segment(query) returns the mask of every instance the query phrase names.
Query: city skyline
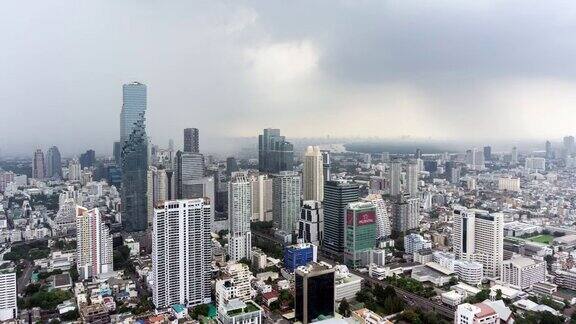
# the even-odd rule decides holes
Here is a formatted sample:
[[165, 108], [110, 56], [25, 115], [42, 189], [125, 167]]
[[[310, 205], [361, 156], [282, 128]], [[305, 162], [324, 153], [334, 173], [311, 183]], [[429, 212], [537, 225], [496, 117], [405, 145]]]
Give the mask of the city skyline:
[[[178, 132], [187, 127], [200, 127], [205, 140], [225, 134], [235, 137], [254, 136], [260, 128], [275, 127], [282, 129], [288, 138], [376, 136], [391, 138], [404, 136], [439, 139], [557, 139], [572, 131], [572, 107], [576, 105], [574, 75], [569, 63], [573, 46], [570, 37], [571, 5], [559, 2], [552, 6], [536, 3], [437, 3], [419, 7], [417, 3], [348, 2], [284, 5], [259, 1], [233, 3], [215, 2], [195, 4], [178, 1], [169, 6], [161, 3], [142, 3], [130, 7], [131, 20], [115, 19], [127, 9], [127, 5], [103, 2], [78, 5], [66, 0], [57, 9], [41, 3], [29, 11], [32, 23], [15, 15], [2, 20], [2, 28], [12, 31], [1, 39], [8, 49], [0, 55], [0, 60], [11, 63], [0, 83], [2, 112], [0, 150], [6, 153], [24, 153], [17, 148], [58, 145], [63, 152], [81, 151], [80, 144], [94, 141], [96, 151], [110, 151], [121, 106], [120, 84], [138, 80], [149, 86], [149, 134], [154, 143], [166, 143], [170, 137], [180, 140]], [[13, 121], [28, 117], [27, 126], [45, 134], [40, 139], [36, 132], [21, 132]], [[35, 46], [49, 44], [40, 59], [32, 59]], [[77, 119], [94, 122], [99, 127], [85, 128]], [[21, 11], [24, 4], [13, 3], [7, 12]], [[379, 120], [387, 127], [365, 127], [375, 120]], [[299, 26], [295, 26], [286, 19], [299, 15]], [[36, 96], [26, 96], [23, 90], [35, 88]], [[78, 16], [90, 17], [81, 23], [74, 19]], [[51, 8], [55, 12], [49, 17], [41, 17]], [[54, 20], [63, 24], [43, 24]]]

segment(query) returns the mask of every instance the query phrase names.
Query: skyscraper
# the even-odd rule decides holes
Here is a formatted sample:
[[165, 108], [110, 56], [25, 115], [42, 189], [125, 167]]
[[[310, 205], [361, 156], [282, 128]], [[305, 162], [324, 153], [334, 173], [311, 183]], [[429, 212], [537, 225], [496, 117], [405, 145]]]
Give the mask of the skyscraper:
[[273, 180], [266, 175], [259, 175], [252, 180], [252, 219], [259, 221], [271, 221], [273, 218]]
[[344, 260], [346, 265], [353, 268], [358, 267], [362, 265], [363, 254], [370, 253], [371, 250], [375, 248], [377, 240], [376, 207], [370, 202], [355, 202], [348, 204], [346, 211], [346, 217], [344, 239], [344, 244], [345, 248], [344, 253]]
[[282, 171], [278, 174], [273, 175], [273, 217], [274, 221], [279, 228], [286, 233], [293, 234], [298, 228], [298, 222], [300, 211], [301, 181], [300, 175], [293, 171]]
[[324, 226], [324, 213], [321, 202], [317, 201], [304, 201], [301, 210], [299, 224], [299, 233], [298, 238], [303, 240], [304, 242], [311, 243], [317, 246], [322, 242]]
[[361, 200], [365, 201], [370, 202], [375, 205], [376, 209], [377, 239], [386, 238], [391, 235], [391, 225], [390, 218], [388, 214], [386, 204], [380, 194], [371, 194]]
[[330, 151], [326, 150], [322, 150], [321, 153], [322, 153], [323, 167], [323, 176], [324, 182], [329, 181], [331, 180], [331, 176], [330, 165], [331, 164], [330, 157]]
[[418, 198], [411, 197], [408, 195], [402, 195], [397, 197], [397, 201], [393, 204], [392, 208], [393, 216], [393, 227], [396, 232], [399, 233], [418, 228], [420, 219], [419, 215], [420, 205], [420, 199]]
[[81, 279], [87, 279], [113, 270], [112, 238], [109, 232], [108, 226], [103, 222], [98, 207], [90, 210], [80, 206], [76, 206], [76, 220], [77, 250], [76, 263]]
[[148, 165], [148, 140], [145, 127], [146, 93], [146, 86], [139, 83], [132, 83], [123, 85], [123, 97], [124, 101], [120, 118], [121, 120], [121, 134], [122, 150], [121, 152], [122, 170], [121, 202], [122, 222], [125, 230], [129, 232], [142, 231], [146, 230], [148, 222], [147, 203], [147, 187], [148, 183], [147, 179]]
[[308, 324], [321, 319], [330, 318], [334, 316], [335, 284], [335, 269], [327, 265], [316, 263], [311, 263], [306, 266], [298, 267], [295, 271], [295, 315], [296, 319], [304, 324]]
[[359, 200], [359, 185], [343, 181], [329, 181], [325, 183], [324, 192], [324, 223], [323, 252], [328, 255], [341, 260], [344, 251], [344, 225], [345, 211], [348, 204]]
[[45, 171], [46, 169], [45, 164], [45, 160], [43, 151], [41, 149], [37, 149], [34, 153], [32, 164], [32, 178], [39, 179], [44, 179], [46, 175]]
[[453, 218], [454, 222], [453, 231], [453, 248], [457, 259], [469, 261], [475, 261], [481, 263], [484, 269], [484, 274], [490, 278], [496, 278], [500, 275], [503, 259], [503, 232], [504, 216], [500, 213], [490, 213], [484, 210], [468, 209], [464, 207], [456, 207], [453, 212]]
[[153, 222], [152, 251], [153, 277], [154, 281], [153, 290], [153, 303], [159, 309], [165, 308], [175, 304], [182, 304], [189, 306], [211, 302], [211, 260], [212, 256], [210, 208], [210, 202], [202, 198], [196, 199], [166, 201], [156, 209]]
[[96, 160], [95, 157], [95, 151], [91, 149], [89, 149], [84, 153], [80, 155], [80, 157], [79, 161], [82, 169], [87, 168], [94, 166]]
[[184, 152], [193, 153], [199, 153], [199, 130], [196, 128], [187, 128], [185, 129], [184, 130]]
[[400, 162], [398, 161], [392, 161], [390, 164], [389, 170], [390, 190], [390, 195], [392, 196], [396, 196], [400, 194], [401, 192], [401, 181], [400, 183], [401, 176], [402, 166]]
[[61, 154], [56, 146], [51, 146], [47, 152], [46, 170], [46, 174], [48, 178], [63, 178], [62, 169]]
[[491, 146], [485, 146], [483, 149], [484, 160], [487, 161], [491, 161], [492, 157], [491, 148]]
[[228, 211], [230, 238], [228, 246], [230, 259], [236, 261], [245, 258], [250, 259], [252, 245], [251, 241], [250, 222], [252, 214], [252, 185], [245, 173], [235, 173], [229, 183], [228, 196]]
[[259, 171], [267, 173], [278, 173], [281, 171], [292, 171], [293, 167], [294, 151], [293, 146], [290, 142], [286, 141], [284, 136], [280, 136], [280, 129], [272, 129], [268, 128], [263, 130], [263, 135], [259, 135]]
[[513, 166], [518, 164], [518, 151], [516, 146], [514, 146], [511, 151], [511, 157], [510, 164], [513, 165]]
[[203, 154], [197, 153], [177, 151], [176, 156], [176, 183], [177, 197], [180, 199], [186, 198], [183, 195], [183, 184], [190, 180], [197, 180], [203, 178], [205, 173], [204, 158]]
[[136, 81], [128, 84], [123, 84], [123, 104], [120, 117], [120, 135], [121, 143], [127, 141], [134, 130], [138, 121], [139, 121], [144, 117], [147, 107], [147, 86]]
[[323, 159], [322, 154], [318, 146], [308, 146], [304, 156], [303, 177], [303, 187], [304, 191], [303, 196], [303, 200], [312, 200], [323, 201], [324, 180]]
[[6, 321], [18, 318], [18, 310], [17, 301], [18, 297], [17, 292], [17, 275], [14, 266], [11, 262], [5, 262], [0, 265], [0, 321]]
[[419, 171], [418, 164], [415, 163], [417, 162], [412, 162], [408, 164], [407, 169], [407, 189], [408, 193], [411, 197], [415, 197], [418, 196], [418, 179]]
[[553, 158], [553, 151], [551, 142], [547, 140], [545, 144], [545, 156], [548, 160], [549, 159]]
[[567, 158], [568, 157], [575, 153], [575, 140], [574, 136], [567, 136], [563, 138], [564, 154]]
[[121, 155], [122, 145], [120, 141], [115, 141], [113, 144], [113, 154], [114, 160], [117, 166], [120, 166], [121, 164]]

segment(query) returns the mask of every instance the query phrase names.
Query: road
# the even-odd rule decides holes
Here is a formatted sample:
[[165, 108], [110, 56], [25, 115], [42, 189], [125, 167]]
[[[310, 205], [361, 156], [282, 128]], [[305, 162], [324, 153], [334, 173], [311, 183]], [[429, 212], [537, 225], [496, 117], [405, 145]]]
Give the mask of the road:
[[[419, 296], [399, 288], [392, 286], [396, 290], [397, 295], [403, 299], [405, 303], [413, 307], [427, 311], [433, 311], [446, 318], [453, 319], [455, 310], [449, 306], [442, 304], [440, 304], [427, 298]], [[362, 278], [368, 283], [380, 285], [384, 288], [388, 286], [388, 284], [384, 282], [371, 277], [366, 273], [359, 272], [355, 270], [350, 269], [351, 272]], [[259, 232], [253, 231], [252, 235], [256, 236], [263, 239], [273, 241], [277, 243], [277, 239], [272, 236]], [[334, 261], [319, 256], [317, 260], [326, 262], [334, 265]]]
[[[429, 299], [409, 292], [397, 287], [392, 286], [395, 290], [396, 294], [408, 305], [425, 311], [433, 311], [446, 318], [453, 319], [455, 310], [449, 306], [441, 304]], [[376, 279], [369, 276], [369, 274], [350, 269], [349, 270], [350, 272], [364, 279], [365, 281], [375, 285], [379, 285], [385, 288], [389, 285], [385, 282]], [[319, 261], [323, 261], [332, 264], [335, 262], [319, 256]]]
[[33, 267], [32, 263], [26, 260], [27, 261], [22, 261], [26, 264], [24, 270], [23, 268], [22, 274], [17, 280], [17, 289], [19, 294], [21, 294], [24, 290], [30, 281], [33, 271]]

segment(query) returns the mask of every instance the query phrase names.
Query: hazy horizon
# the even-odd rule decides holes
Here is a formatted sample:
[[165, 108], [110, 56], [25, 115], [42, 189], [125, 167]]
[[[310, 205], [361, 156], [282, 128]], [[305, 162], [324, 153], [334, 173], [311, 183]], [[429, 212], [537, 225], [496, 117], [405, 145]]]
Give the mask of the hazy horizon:
[[401, 138], [466, 143], [518, 143], [559, 142], [563, 136], [575, 134], [576, 72], [573, 62], [576, 45], [572, 38], [576, 30], [576, 3], [561, 1], [375, 1], [368, 0], [314, 1], [162, 1], [110, 0], [83, 2], [65, 0], [57, 2], [21, 1], [6, 3], [1, 17], [0, 86], [0, 155], [5, 156], [28, 156], [38, 147], [58, 146], [65, 157], [93, 148], [99, 154], [111, 154], [113, 142], [118, 139], [123, 82], [139, 81], [148, 85], [147, 131], [153, 143], [165, 147], [171, 138], [181, 147], [183, 127], [199, 127], [203, 152], [231, 151], [239, 147], [209, 147], [224, 139], [257, 136], [264, 127], [280, 128], [290, 140], [308, 137], [397, 140]]

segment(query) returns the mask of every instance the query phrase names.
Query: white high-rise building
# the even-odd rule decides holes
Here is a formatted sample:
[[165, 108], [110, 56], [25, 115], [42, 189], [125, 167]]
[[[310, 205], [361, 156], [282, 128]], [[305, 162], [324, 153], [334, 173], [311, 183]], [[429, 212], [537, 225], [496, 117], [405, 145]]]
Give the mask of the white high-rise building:
[[69, 162], [68, 167], [68, 180], [73, 181], [79, 181], [81, 176], [81, 166], [78, 160], [74, 159]]
[[266, 175], [259, 175], [252, 179], [252, 220], [259, 221], [271, 221], [273, 216], [272, 214], [273, 208], [273, 195], [272, 197], [273, 180]]
[[251, 259], [251, 241], [250, 222], [252, 214], [252, 185], [245, 173], [233, 173], [231, 181], [229, 182], [228, 197], [228, 212], [230, 236], [228, 247], [228, 252], [231, 260], [237, 261], [243, 258]]
[[101, 216], [98, 208], [88, 209], [80, 206], [76, 206], [77, 252], [76, 260], [79, 276], [83, 279], [87, 279], [113, 270], [112, 238], [109, 232], [108, 226], [102, 222]]
[[273, 217], [277, 227], [286, 233], [294, 233], [298, 228], [298, 224], [300, 211], [301, 179], [298, 173], [291, 171], [281, 171], [280, 173], [273, 176]]
[[407, 190], [408, 192], [411, 197], [416, 197], [418, 194], [418, 176], [419, 172], [417, 163], [409, 163], [407, 167]]
[[389, 171], [390, 191], [390, 195], [395, 196], [399, 195], [401, 192], [401, 181], [400, 183], [401, 175], [401, 171], [402, 167], [401, 163], [397, 161], [393, 161], [390, 165]]
[[545, 158], [535, 157], [527, 157], [525, 160], [525, 168], [531, 171], [545, 171], [546, 169], [546, 160]]
[[502, 267], [501, 280], [518, 289], [525, 289], [530, 288], [533, 284], [546, 281], [546, 262], [543, 260], [534, 260], [534, 259], [516, 255], [512, 257], [512, 259], [504, 261]]
[[5, 321], [18, 318], [17, 295], [17, 279], [16, 272], [11, 262], [6, 262], [0, 265], [0, 321]]
[[364, 198], [363, 199], [364, 201], [371, 202], [376, 206], [377, 238], [385, 238], [391, 235], [391, 225], [390, 218], [388, 214], [386, 205], [381, 195], [377, 194], [371, 194]]
[[318, 146], [308, 146], [304, 156], [303, 177], [303, 200], [310, 200], [323, 201], [324, 182], [323, 167], [323, 161], [322, 154]]
[[432, 247], [432, 245], [430, 241], [425, 239], [420, 235], [418, 234], [412, 233], [410, 234], [405, 236], [404, 239], [404, 245], [405, 253], [411, 255], [415, 252], [417, 252], [423, 249], [428, 249]]
[[152, 242], [153, 280], [153, 303], [159, 309], [165, 308], [175, 304], [184, 304], [188, 306], [211, 302], [211, 261], [212, 257], [210, 203], [206, 198], [166, 201], [156, 209], [153, 222]]
[[323, 208], [321, 202], [311, 200], [309, 201], [304, 201], [301, 210], [299, 222], [298, 237], [307, 243], [311, 243], [317, 246], [319, 246], [322, 241], [324, 226]]
[[518, 178], [506, 177], [500, 177], [498, 180], [498, 190], [505, 190], [510, 191], [519, 192], [521, 191], [520, 184], [520, 179]]
[[517, 147], [513, 147], [511, 151], [511, 157], [510, 164], [513, 165], [517, 165], [518, 163], [518, 152]]
[[223, 270], [223, 279], [216, 280], [215, 289], [216, 307], [220, 307], [234, 299], [239, 299], [244, 302], [251, 300], [253, 293], [255, 296], [250, 284], [251, 273], [248, 266], [242, 263], [237, 263], [231, 262]]
[[486, 211], [474, 209], [467, 209], [464, 207], [455, 207], [453, 218], [454, 223], [453, 228], [453, 247], [456, 258], [469, 261], [475, 261], [481, 263], [484, 268], [484, 275], [490, 278], [496, 278], [500, 276], [503, 259], [503, 230], [504, 216], [500, 213], [490, 213]]

